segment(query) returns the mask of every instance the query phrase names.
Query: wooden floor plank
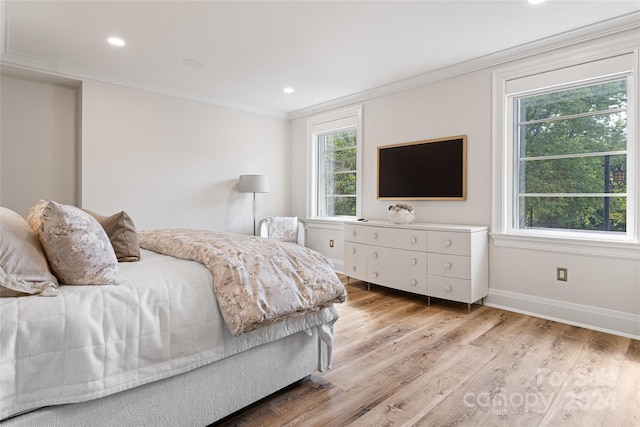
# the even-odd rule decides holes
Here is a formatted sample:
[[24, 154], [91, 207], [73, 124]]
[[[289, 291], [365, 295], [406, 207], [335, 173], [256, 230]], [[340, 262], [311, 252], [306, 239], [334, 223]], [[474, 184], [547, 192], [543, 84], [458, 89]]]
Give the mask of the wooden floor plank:
[[425, 368], [424, 372], [413, 381], [403, 386], [398, 392], [387, 398], [361, 418], [355, 425], [412, 425], [423, 417], [444, 400], [470, 376], [482, 366], [489, 363], [496, 355], [483, 349], [471, 346], [459, 346], [458, 350], [454, 351], [447, 357], [440, 357], [440, 361]]
[[[541, 425], [546, 426], [555, 426], [560, 424], [570, 426], [603, 426], [606, 409], [609, 403], [604, 400], [614, 395], [629, 344], [629, 339], [591, 330], [588, 339], [584, 342], [578, 359], [572, 364], [571, 368], [559, 373], [564, 380], [558, 397], [545, 416]], [[620, 380], [627, 382], [626, 378]]]
[[[495, 330], [506, 331], [503, 323], [484, 334], [482, 338], [471, 341], [473, 345], [480, 343], [480, 347], [496, 353], [497, 357], [490, 364], [486, 364], [473, 376], [467, 379], [456, 393], [428, 414], [424, 421], [426, 426], [430, 421], [437, 425], [458, 424], [463, 422], [469, 425], [494, 425], [499, 422], [509, 425], [518, 425], [524, 420], [530, 423], [529, 419], [539, 417], [538, 423], [543, 417], [532, 410], [526, 410], [523, 400], [528, 390], [536, 381], [535, 361], [544, 358], [545, 349], [551, 347], [554, 336], [540, 334], [540, 330], [535, 324], [537, 320], [528, 327], [511, 334], [508, 347], [503, 342], [501, 348], [510, 348], [507, 352], [496, 351], [495, 345], [499, 335], [495, 335]], [[518, 316], [515, 324], [519, 324], [522, 318]]]
[[638, 363], [640, 363], [640, 341], [636, 340], [631, 340], [626, 355], [627, 360], [632, 361]]
[[337, 336], [335, 340], [332, 369], [337, 369], [343, 365], [351, 362], [362, 355], [375, 351], [386, 344], [390, 343], [402, 336], [407, 335], [415, 331], [418, 327], [413, 324], [402, 322], [392, 322], [392, 323], [367, 336], [362, 337], [358, 339], [353, 339]]
[[[543, 418], [552, 406], [558, 401], [565, 382], [571, 371], [572, 367], [580, 357], [584, 344], [580, 341], [563, 334], [561, 325], [555, 322], [541, 321], [539, 319], [533, 322], [533, 326], [520, 336], [522, 339], [528, 336], [535, 342], [539, 344], [537, 350], [525, 355], [521, 353], [513, 352], [511, 356], [517, 355], [513, 362], [510, 373], [505, 376], [504, 387], [501, 392], [503, 399], [496, 398], [496, 402], [504, 401], [503, 405], [494, 405], [479, 425], [496, 425], [500, 423], [507, 425], [528, 425], [532, 422], [537, 425], [542, 422]], [[558, 332], [554, 338], [554, 332]]]
[[607, 389], [602, 391], [602, 395], [597, 395], [592, 404], [594, 409], [602, 409], [605, 413], [602, 425], [611, 426], [640, 426], [640, 363], [624, 360], [622, 364], [619, 377], [613, 390]]
[[302, 387], [269, 402], [269, 407], [272, 408], [273, 413], [279, 415], [274, 421], [266, 420], [268, 425], [285, 423], [298, 418], [302, 415], [308, 413], [310, 409], [321, 405], [334, 399], [338, 399], [342, 391], [330, 383], [319, 377], [315, 377], [305, 380]]
[[344, 330], [344, 335], [352, 339], [357, 339], [362, 337], [366, 337], [390, 324], [393, 320], [416, 313], [422, 313], [426, 310], [430, 310], [430, 307], [415, 302], [386, 298], [380, 303], [376, 304], [367, 308], [367, 315], [362, 315], [355, 319], [355, 317], [349, 318], [349, 326], [348, 330]]
[[446, 312], [439, 312], [429, 317], [430, 321], [421, 328], [398, 337], [393, 341], [370, 352], [362, 354], [345, 364], [324, 374], [323, 377], [344, 390], [348, 390], [355, 385], [363, 382], [373, 374], [394, 365], [398, 360], [402, 360], [406, 355], [418, 351], [434, 342], [438, 341], [448, 332], [464, 321], [461, 316]]
[[347, 301], [337, 307], [342, 317], [335, 324], [334, 362], [331, 370], [316, 374], [219, 422], [214, 426], [450, 426], [553, 426], [640, 427], [640, 341], [474, 304], [469, 315], [465, 304], [436, 299], [428, 307], [424, 297], [373, 286], [368, 291], [366, 283], [350, 280]]

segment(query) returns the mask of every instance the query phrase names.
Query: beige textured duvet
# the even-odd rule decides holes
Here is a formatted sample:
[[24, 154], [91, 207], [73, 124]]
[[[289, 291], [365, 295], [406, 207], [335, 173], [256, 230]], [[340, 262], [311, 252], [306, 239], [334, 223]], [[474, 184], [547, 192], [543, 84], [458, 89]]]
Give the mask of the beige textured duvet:
[[209, 269], [213, 277], [214, 291], [224, 319], [231, 334], [238, 335], [287, 318], [319, 310], [337, 302], [343, 302], [346, 297], [346, 291], [326, 257], [317, 252], [293, 243], [279, 242], [258, 237], [205, 230], [177, 229], [164, 229], [139, 232], [141, 248], [176, 257], [197, 261]]

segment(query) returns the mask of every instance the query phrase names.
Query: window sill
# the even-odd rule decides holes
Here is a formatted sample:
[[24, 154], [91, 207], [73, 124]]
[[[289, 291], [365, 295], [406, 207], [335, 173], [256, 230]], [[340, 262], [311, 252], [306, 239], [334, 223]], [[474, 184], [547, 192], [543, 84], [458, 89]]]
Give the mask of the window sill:
[[519, 235], [515, 234], [491, 233], [491, 237], [496, 247], [506, 247], [544, 251], [548, 251], [578, 255], [584, 255], [623, 259], [640, 260], [640, 243], [593, 240], [588, 240], [574, 239], [562, 237]]
[[305, 223], [312, 228], [320, 229], [324, 229], [343, 230], [344, 222], [354, 220], [357, 218], [355, 217], [327, 217], [325, 218], [311, 218], [305, 219]]

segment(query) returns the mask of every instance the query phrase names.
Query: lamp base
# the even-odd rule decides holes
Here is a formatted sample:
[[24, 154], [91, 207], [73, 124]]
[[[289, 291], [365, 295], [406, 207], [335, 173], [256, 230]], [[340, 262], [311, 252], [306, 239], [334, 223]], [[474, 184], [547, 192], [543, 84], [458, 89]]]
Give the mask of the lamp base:
[[256, 194], [254, 191], [253, 196], [252, 208], [253, 222], [253, 236], [256, 236], [256, 226], [257, 208], [257, 202], [255, 194]]

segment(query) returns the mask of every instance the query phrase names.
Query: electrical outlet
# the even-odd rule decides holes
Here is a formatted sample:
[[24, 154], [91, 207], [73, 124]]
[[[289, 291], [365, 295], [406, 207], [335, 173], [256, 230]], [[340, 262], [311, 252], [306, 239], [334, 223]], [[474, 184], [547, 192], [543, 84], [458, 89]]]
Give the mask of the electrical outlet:
[[568, 279], [568, 269], [563, 267], [557, 267], [557, 280], [566, 282]]
[[329, 247], [332, 248], [334, 247], [334, 240], [330, 239], [332, 240], [329, 240]]

